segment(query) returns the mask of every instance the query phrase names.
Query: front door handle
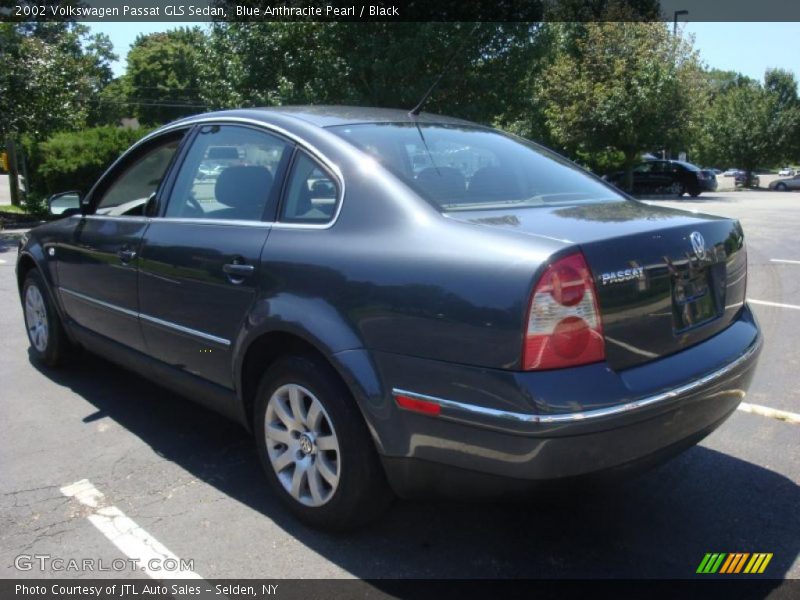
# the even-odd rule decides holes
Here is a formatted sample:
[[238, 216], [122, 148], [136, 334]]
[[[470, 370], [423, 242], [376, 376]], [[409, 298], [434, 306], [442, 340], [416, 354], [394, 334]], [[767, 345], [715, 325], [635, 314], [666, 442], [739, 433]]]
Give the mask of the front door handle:
[[131, 249], [127, 249], [123, 248], [117, 252], [117, 254], [121, 261], [126, 264], [131, 262], [136, 256], [136, 251]]
[[223, 271], [231, 283], [240, 284], [248, 277], [254, 273], [255, 269], [254, 265], [245, 264], [242, 259], [237, 258], [232, 262], [223, 265]]

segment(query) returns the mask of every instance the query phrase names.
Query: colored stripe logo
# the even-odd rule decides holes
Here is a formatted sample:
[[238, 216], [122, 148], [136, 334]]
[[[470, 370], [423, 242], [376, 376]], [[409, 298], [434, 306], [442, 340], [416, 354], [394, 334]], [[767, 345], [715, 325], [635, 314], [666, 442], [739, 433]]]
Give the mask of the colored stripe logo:
[[762, 574], [773, 557], [773, 553], [706, 553], [696, 571], [699, 574]]

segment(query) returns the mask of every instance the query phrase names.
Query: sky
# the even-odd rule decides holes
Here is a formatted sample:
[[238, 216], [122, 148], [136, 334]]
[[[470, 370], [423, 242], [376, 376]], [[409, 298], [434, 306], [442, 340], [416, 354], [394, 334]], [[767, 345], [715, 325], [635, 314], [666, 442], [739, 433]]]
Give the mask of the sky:
[[[762, 80], [766, 68], [777, 67], [792, 71], [800, 80], [800, 22], [726, 22], [722, 23], [706, 22], [680, 24], [685, 32], [695, 35], [695, 45], [704, 61], [709, 67], [737, 71], [758, 80]], [[114, 75], [121, 75], [125, 69], [125, 57], [130, 46], [138, 35], [168, 30], [180, 26], [191, 26], [196, 23], [154, 22], [125, 23], [121, 22], [90, 23], [93, 31], [108, 34], [120, 59], [113, 65]]]

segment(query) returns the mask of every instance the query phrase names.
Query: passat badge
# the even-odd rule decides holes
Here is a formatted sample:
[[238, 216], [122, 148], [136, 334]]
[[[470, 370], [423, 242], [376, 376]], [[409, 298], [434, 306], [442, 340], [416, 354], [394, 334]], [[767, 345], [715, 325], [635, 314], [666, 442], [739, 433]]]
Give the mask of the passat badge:
[[695, 231], [690, 234], [690, 239], [692, 246], [694, 252], [697, 258], [702, 260], [706, 256], [705, 242], [703, 236], [699, 232]]
[[602, 285], [605, 285], [624, 282], [633, 280], [644, 279], [644, 267], [633, 267], [631, 268], [613, 272], [603, 273], [601, 276]]

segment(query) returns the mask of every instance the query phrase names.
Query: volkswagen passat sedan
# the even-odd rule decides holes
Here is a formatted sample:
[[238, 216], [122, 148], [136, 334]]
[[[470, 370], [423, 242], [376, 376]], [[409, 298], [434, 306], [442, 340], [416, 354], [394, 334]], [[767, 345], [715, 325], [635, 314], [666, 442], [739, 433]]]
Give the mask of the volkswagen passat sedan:
[[[345, 529], [378, 514], [392, 496], [437, 492], [484, 495], [652, 464], [697, 442], [724, 421], [744, 398], [760, 349], [759, 329], [745, 301], [746, 255], [742, 229], [737, 221], [642, 205], [559, 156], [533, 143], [457, 119], [377, 109], [303, 107], [211, 113], [169, 124], [131, 147], [86, 194], [69, 192], [51, 199], [63, 218], [32, 230], [20, 245], [16, 272], [33, 356], [47, 365], [59, 365], [77, 345], [104, 356], [242, 423], [254, 433], [260, 458], [273, 489], [302, 520], [320, 527]], [[212, 180], [200, 172], [222, 149], [233, 156]]]

